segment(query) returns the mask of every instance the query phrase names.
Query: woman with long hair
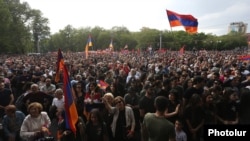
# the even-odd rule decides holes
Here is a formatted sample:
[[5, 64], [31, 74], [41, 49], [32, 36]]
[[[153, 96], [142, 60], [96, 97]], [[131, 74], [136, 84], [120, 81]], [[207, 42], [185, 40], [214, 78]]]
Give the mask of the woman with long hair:
[[185, 121], [185, 126], [187, 134], [188, 140], [193, 141], [200, 141], [202, 138], [202, 128], [204, 124], [205, 120], [205, 114], [202, 105], [202, 98], [198, 94], [194, 93], [191, 97], [184, 109], [183, 117]]
[[239, 104], [237, 103], [238, 97], [238, 96], [237, 92], [230, 87], [225, 87], [223, 91], [223, 97], [222, 99], [216, 106], [218, 110], [217, 111], [217, 115], [218, 123], [228, 125], [233, 125], [238, 124], [239, 120]]
[[[104, 121], [107, 125], [107, 128], [109, 137], [109, 141], [113, 141], [112, 130], [111, 131], [111, 126], [113, 119], [113, 114], [109, 113], [108, 109], [104, 108], [102, 112], [102, 114]], [[113, 100], [114, 102], [114, 96], [113, 94], [108, 92], [109, 93], [105, 93], [103, 97], [103, 99], [104, 99], [112, 106], [114, 106]]]
[[92, 109], [89, 115], [89, 119], [86, 124], [86, 141], [107, 141], [109, 140], [108, 136], [107, 127], [106, 123], [103, 120], [103, 118], [100, 111], [97, 109]]
[[100, 89], [96, 82], [91, 82], [89, 85], [88, 92], [86, 92], [84, 99], [85, 108], [84, 113], [87, 118], [89, 117], [89, 113], [93, 108], [97, 108], [101, 109], [103, 107], [103, 103], [101, 103], [101, 99], [102, 95], [101, 94]]
[[84, 105], [85, 94], [83, 90], [83, 87], [81, 83], [76, 83], [73, 87], [75, 98], [75, 102], [77, 110], [79, 116], [83, 118], [82, 119], [86, 122], [87, 120], [86, 116], [84, 114], [84, 109], [85, 103]]

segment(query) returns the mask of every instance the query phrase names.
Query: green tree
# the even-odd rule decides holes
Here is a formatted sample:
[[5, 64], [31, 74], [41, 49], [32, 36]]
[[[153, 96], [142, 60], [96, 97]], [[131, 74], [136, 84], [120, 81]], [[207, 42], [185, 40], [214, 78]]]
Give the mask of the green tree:
[[9, 40], [10, 33], [9, 35], [9, 33], [11, 21], [11, 13], [9, 11], [8, 7], [4, 1], [2, 0], [0, 0], [0, 18], [1, 22], [0, 27], [0, 52], [6, 52], [11, 42], [11, 40]]
[[136, 39], [138, 43], [137, 48], [140, 48], [144, 50], [148, 47], [151, 46], [155, 49], [157, 48], [157, 44], [159, 43], [159, 37], [160, 31], [155, 29], [151, 29], [146, 27], [143, 27], [140, 32], [138, 32], [134, 34]]
[[42, 18], [42, 14], [40, 10], [30, 10], [30, 14], [32, 15], [31, 18], [31, 22], [30, 26], [32, 31], [34, 44], [35, 52], [40, 52], [40, 44], [39, 46], [40, 41], [45, 39], [48, 38], [49, 38], [50, 32], [50, 28], [48, 26], [48, 19], [43, 17]]
[[30, 9], [28, 4], [26, 3], [20, 3], [19, 0], [5, 0], [1, 1], [1, 6], [3, 6], [3, 10], [1, 7], [1, 13], [0, 15], [5, 14], [6, 17], [1, 20], [5, 19], [6, 20], [3, 25], [7, 27], [3, 30], [5, 30], [2, 35], [4, 40], [1, 44], [3, 45], [3, 49], [5, 52], [20, 53], [24, 53], [31, 42], [30, 41], [30, 34], [29, 30], [26, 25], [29, 17], [29, 15], [27, 14]]

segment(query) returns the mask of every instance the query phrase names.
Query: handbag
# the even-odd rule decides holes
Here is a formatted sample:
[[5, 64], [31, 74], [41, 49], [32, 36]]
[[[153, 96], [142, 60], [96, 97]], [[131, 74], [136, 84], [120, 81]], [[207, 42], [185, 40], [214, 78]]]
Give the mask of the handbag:
[[39, 137], [34, 140], [36, 141], [56, 141], [56, 139], [52, 136], [50, 132], [46, 133], [44, 133], [39, 136]]

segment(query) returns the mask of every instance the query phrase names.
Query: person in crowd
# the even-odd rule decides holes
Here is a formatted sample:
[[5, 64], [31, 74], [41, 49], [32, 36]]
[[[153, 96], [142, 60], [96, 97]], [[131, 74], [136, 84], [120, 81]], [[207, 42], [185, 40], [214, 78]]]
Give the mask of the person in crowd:
[[140, 120], [141, 124], [146, 113], [153, 113], [155, 112], [154, 99], [155, 99], [154, 86], [150, 83], [148, 84], [146, 84], [144, 88], [145, 88], [145, 94], [144, 96], [140, 98], [139, 103]]
[[184, 123], [186, 129], [185, 130], [187, 134], [187, 139], [191, 141], [201, 141], [202, 139], [202, 131], [205, 120], [205, 114], [202, 105], [202, 100], [201, 96], [195, 93], [191, 96], [189, 102], [184, 109], [183, 113], [183, 117], [185, 122], [185, 125]]
[[11, 89], [12, 85], [11, 87], [11, 82], [9, 78], [4, 75], [0, 75], [0, 82], [4, 82], [5, 88], [11, 90], [12, 92], [12, 87]]
[[[111, 126], [113, 119], [113, 114], [112, 114], [107, 110], [109, 109], [104, 108], [102, 112], [102, 115], [103, 119], [107, 126], [107, 129], [109, 137], [109, 141], [113, 141], [113, 137], [112, 133]], [[108, 92], [109, 93], [105, 93], [102, 99], [105, 99], [111, 106], [115, 106], [113, 102], [114, 100], [114, 96], [113, 94]]]
[[183, 129], [183, 125], [184, 127], [183, 122], [180, 118], [178, 119], [176, 119], [175, 124], [175, 129], [176, 137], [176, 141], [187, 141], [187, 137], [186, 133]]
[[[77, 83], [81, 84], [82, 87], [84, 87], [85, 83], [83, 80], [83, 79], [82, 75], [78, 74], [76, 76], [75, 74], [75, 78], [74, 76], [70, 82], [72, 87], [74, 87]], [[85, 92], [85, 88], [82, 88], [83, 92]]]
[[250, 86], [250, 72], [244, 75], [246, 76], [242, 78], [244, 78], [245, 79], [241, 81], [240, 84], [243, 88], [244, 87]]
[[86, 93], [84, 98], [85, 110], [85, 116], [88, 117], [90, 116], [88, 115], [91, 110], [91, 109], [96, 108], [100, 108], [100, 111], [103, 105], [101, 102], [101, 98], [102, 96], [100, 90], [100, 89], [97, 84], [96, 82], [93, 82], [89, 84], [88, 92]]
[[49, 95], [55, 96], [54, 95], [54, 91], [55, 93], [56, 88], [55, 84], [52, 84], [51, 82], [51, 78], [46, 78], [45, 81], [46, 85], [45, 83], [45, 86], [42, 87], [40, 91], [41, 91]]
[[57, 140], [64, 141], [83, 141], [85, 138], [86, 132], [85, 134], [86, 126], [86, 125], [83, 119], [79, 116], [78, 115], [78, 119], [75, 125], [76, 129], [76, 133], [74, 134], [72, 130], [67, 128], [66, 123], [67, 118], [66, 120], [66, 118], [65, 111], [63, 110], [58, 113], [59, 115], [58, 125], [57, 130]]
[[26, 109], [24, 101], [23, 103], [23, 98], [28, 94], [32, 92], [31, 87], [32, 84], [35, 84], [33, 82], [29, 82], [25, 84], [23, 90], [24, 88], [24, 92], [19, 96], [17, 98], [15, 102], [15, 105], [17, 109], [21, 111], [26, 115], [27, 112], [25, 112]]
[[165, 112], [167, 108], [168, 102], [167, 98], [163, 96], [159, 96], [155, 98], [154, 103], [154, 107], [155, 105], [156, 112], [152, 113], [146, 113], [142, 125], [142, 137], [143, 141], [161, 141], [166, 140], [171, 141], [175, 141], [176, 137], [174, 124], [165, 118]]
[[140, 129], [140, 119], [139, 104], [139, 97], [137, 93], [136, 94], [136, 89], [133, 87], [129, 87], [128, 92], [124, 97], [124, 102], [125, 100], [126, 106], [127, 106], [131, 107], [134, 113], [135, 120], [136, 124], [135, 129], [135, 139], [138, 141], [140, 141], [140, 135], [141, 137], [140, 131], [141, 127]]
[[103, 120], [103, 118], [99, 109], [92, 109], [89, 116], [90, 116], [89, 119], [86, 124], [86, 135], [85, 137], [86, 141], [109, 141], [109, 137], [107, 129], [107, 125]]
[[220, 75], [219, 72], [211, 72], [211, 73], [207, 75], [208, 79], [206, 83], [207, 86], [210, 87], [214, 87], [216, 85], [221, 85], [222, 83], [223, 82], [219, 79]]
[[73, 89], [75, 97], [75, 102], [78, 114], [78, 115], [82, 117], [85, 122], [87, 121], [87, 119], [85, 115], [84, 114], [84, 109], [85, 105], [84, 101], [85, 95], [83, 88], [84, 87], [81, 82], [78, 82], [73, 85]]
[[225, 81], [223, 84], [224, 88], [226, 87], [230, 87], [236, 92], [238, 97], [239, 97], [239, 92], [240, 94], [239, 87], [241, 83], [239, 81], [240, 78], [237, 76], [231, 76], [226, 80]]
[[250, 101], [249, 103], [250, 99], [250, 89], [248, 88], [243, 88], [245, 87], [241, 88], [240, 93], [239, 111], [239, 124], [250, 124]]
[[178, 91], [176, 89], [172, 89], [169, 94], [168, 97], [169, 102], [168, 103], [168, 108], [165, 113], [166, 118], [174, 124], [177, 119], [178, 118], [179, 118], [181, 114], [180, 112], [181, 112], [180, 108], [182, 103], [181, 102], [178, 97]]
[[184, 99], [183, 98], [184, 92], [183, 83], [180, 83], [180, 79], [177, 73], [177, 76], [172, 76], [170, 77], [171, 89], [173, 89], [177, 90], [178, 94], [177, 98], [180, 100]]
[[223, 99], [216, 105], [217, 109], [217, 116], [218, 124], [233, 125], [235, 125], [239, 123], [239, 103], [237, 103], [238, 97], [237, 91], [230, 87], [225, 87], [223, 91]]
[[51, 120], [59, 116], [57, 115], [62, 111], [64, 110], [64, 103], [65, 105], [64, 99], [65, 101], [64, 97], [64, 93], [62, 89], [61, 88], [57, 88], [59, 89], [56, 89], [55, 93], [55, 97], [53, 98], [51, 106], [49, 111], [49, 115]]
[[41, 69], [41, 67], [37, 66], [36, 65], [32, 74], [32, 77], [31, 81], [35, 83], [36, 83], [40, 80], [40, 76], [44, 75], [43, 74], [43, 73]]
[[101, 96], [102, 96], [100, 92], [100, 90], [96, 82], [92, 82], [94, 83], [90, 83], [89, 88], [87, 89], [89, 89], [87, 93], [86, 92], [85, 96], [84, 100], [85, 98], [85, 103], [97, 103], [101, 101]]
[[188, 89], [192, 87], [193, 85], [193, 78], [187, 78], [184, 82], [182, 86], [183, 86], [184, 93], [187, 89]]
[[49, 127], [50, 129], [51, 121], [47, 113], [43, 111], [43, 105], [37, 102], [32, 102], [34, 103], [30, 103], [27, 109], [29, 114], [26, 116], [21, 126], [20, 130], [20, 134], [21, 138], [27, 141], [33, 141], [37, 139], [42, 138], [46, 135], [50, 134]]
[[5, 110], [6, 106], [13, 104], [14, 100], [14, 96], [11, 91], [12, 90], [10, 90], [6, 88], [5, 89], [5, 85], [4, 82], [0, 82], [0, 122], [5, 114]]
[[42, 90], [43, 87], [46, 86], [46, 78], [43, 74], [42, 76], [41, 74], [40, 79], [37, 83], [39, 87], [39, 90]]
[[51, 78], [52, 76], [52, 71], [50, 71], [50, 70], [46, 68], [44, 71], [43, 77], [44, 76], [47, 78]]
[[194, 76], [193, 82], [193, 86], [187, 89], [184, 93], [183, 100], [184, 106], [186, 106], [189, 102], [189, 101], [193, 94], [198, 94], [201, 98], [201, 94], [202, 95], [204, 90], [203, 87], [205, 83], [204, 82], [204, 78], [198, 75], [199, 76]]
[[126, 84], [127, 84], [131, 81], [133, 81], [133, 79], [136, 80], [140, 79], [139, 78], [139, 74], [138, 76], [136, 69], [132, 68], [129, 73], [126, 80]]
[[118, 73], [115, 78], [114, 81], [113, 85], [114, 85], [117, 90], [116, 91], [118, 92], [114, 93], [115, 98], [117, 96], [121, 96], [123, 97], [125, 93], [124, 93], [126, 85], [126, 81], [127, 75], [125, 71], [121, 69], [118, 71]]
[[106, 89], [106, 93], [111, 93], [115, 96], [114, 97], [118, 96], [122, 96], [123, 98], [124, 94], [124, 90], [125, 92], [124, 87], [125, 86], [123, 86], [118, 82], [119, 80], [118, 79], [120, 78], [114, 78], [114, 82], [111, 83]]
[[[121, 69], [127, 74], [125, 75], [129, 75], [130, 71], [131, 71], [131, 67], [129, 63], [127, 62], [123, 62], [123, 64], [121, 64]], [[119, 63], [119, 62], [118, 61], [118, 63]], [[120, 61], [120, 63], [121, 63], [121, 62]]]
[[162, 83], [162, 87], [160, 91], [155, 95], [159, 96], [164, 96], [168, 98], [169, 91], [171, 90], [170, 79], [166, 78]]
[[211, 92], [213, 99], [213, 103], [214, 101], [215, 105], [220, 102], [223, 98], [223, 87], [221, 85], [217, 85], [215, 86], [211, 88], [210, 87], [210, 92]]
[[114, 141], [132, 141], [134, 140], [135, 122], [134, 114], [132, 108], [125, 105], [126, 104], [122, 96], [116, 96], [114, 100], [115, 107], [113, 107], [109, 104], [105, 98], [103, 98], [103, 103], [104, 101], [105, 106], [109, 111], [109, 112], [113, 114], [113, 120], [111, 126], [112, 133], [114, 138]]
[[113, 75], [113, 71], [108, 71], [104, 74], [106, 74], [105, 77], [104, 81], [110, 85], [112, 84], [114, 80], [113, 77], [114, 73]]
[[32, 76], [28, 70], [29, 69], [24, 69], [20, 72], [22, 72], [18, 78], [18, 82], [16, 83], [18, 83], [18, 87], [20, 90], [20, 94], [19, 95], [25, 92], [25, 90], [23, 89], [27, 83], [32, 82]]
[[[90, 93], [90, 87], [89, 87], [91, 83], [94, 84], [92, 83], [96, 83], [96, 78], [93, 76], [89, 75], [87, 78], [87, 81], [85, 87], [85, 93]], [[89, 73], [89, 72], [88, 71], [88, 73]]]
[[20, 132], [20, 128], [22, 124], [25, 117], [24, 113], [16, 109], [15, 105], [7, 105], [5, 109], [5, 114], [6, 114], [3, 118], [3, 122], [2, 120], [4, 134], [6, 141], [22, 141], [22, 140], [19, 133]]
[[34, 84], [31, 85], [31, 92], [27, 94], [27, 95], [23, 97], [23, 100], [22, 100], [26, 107], [25, 107], [27, 110], [28, 105], [33, 102], [37, 102], [41, 104], [42, 104], [44, 111], [46, 111], [48, 113], [53, 99], [54, 97], [54, 96], [46, 94], [46, 93], [40, 91], [38, 85], [34, 83]]
[[217, 114], [217, 110], [216, 105], [213, 99], [213, 96], [210, 91], [208, 92], [203, 94], [202, 96], [203, 104], [202, 106], [204, 110], [205, 114], [205, 119], [204, 124], [207, 125], [207, 124], [211, 125], [211, 124], [213, 125], [217, 123], [216, 114]]

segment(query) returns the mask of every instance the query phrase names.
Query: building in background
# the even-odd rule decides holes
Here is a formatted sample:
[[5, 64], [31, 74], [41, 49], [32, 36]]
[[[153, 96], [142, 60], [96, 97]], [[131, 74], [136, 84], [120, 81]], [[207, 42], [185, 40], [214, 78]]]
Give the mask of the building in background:
[[235, 32], [239, 33], [246, 34], [247, 30], [248, 23], [247, 25], [247, 23], [239, 22], [233, 22], [231, 23], [230, 24], [228, 29], [228, 33], [235, 33]]

